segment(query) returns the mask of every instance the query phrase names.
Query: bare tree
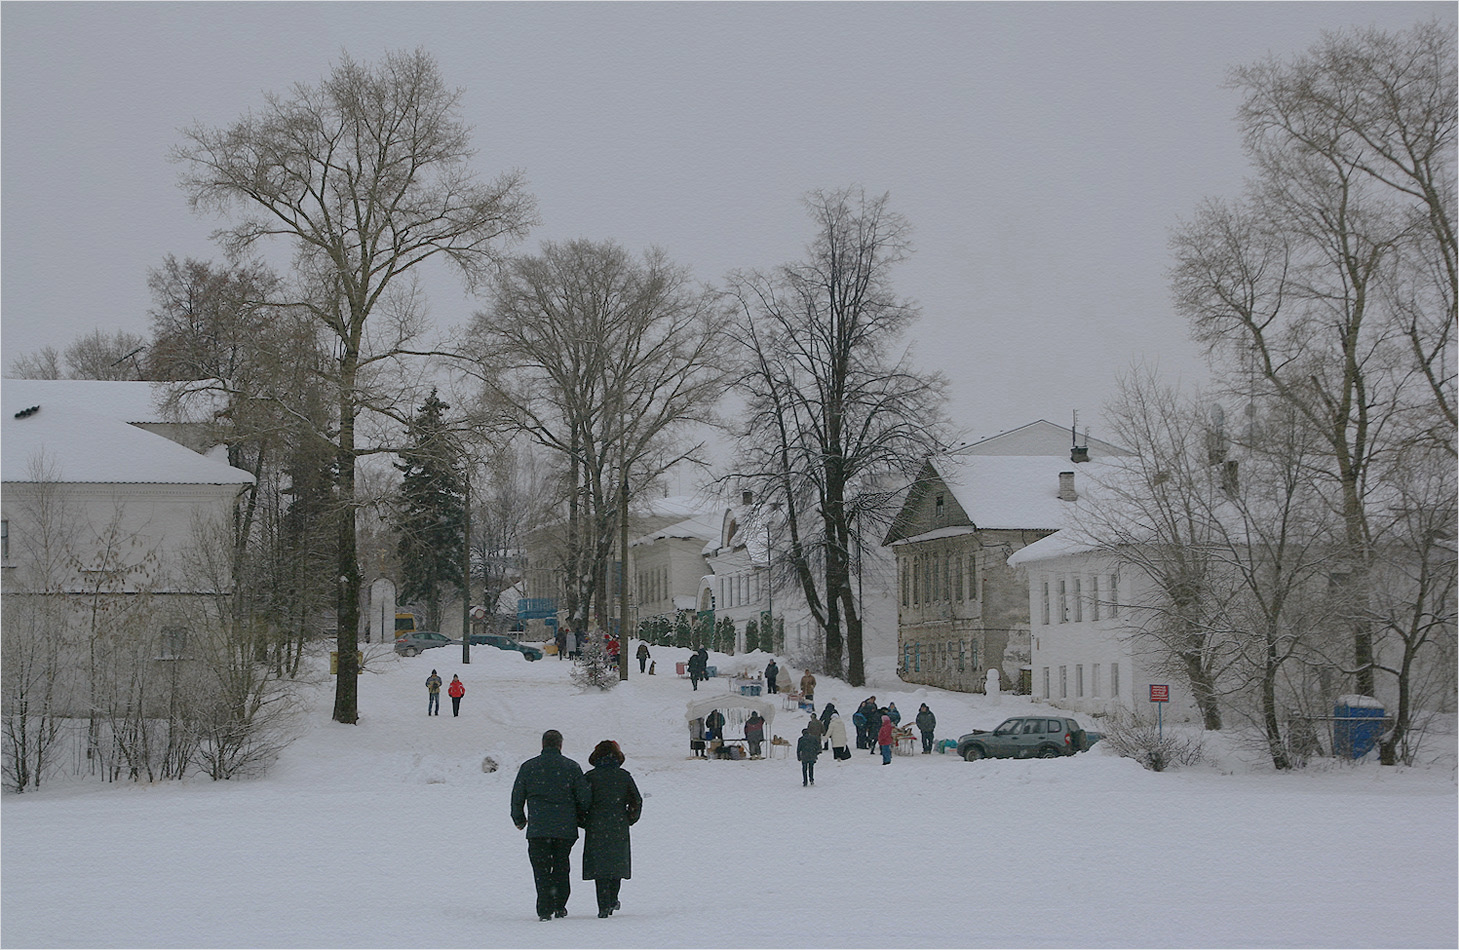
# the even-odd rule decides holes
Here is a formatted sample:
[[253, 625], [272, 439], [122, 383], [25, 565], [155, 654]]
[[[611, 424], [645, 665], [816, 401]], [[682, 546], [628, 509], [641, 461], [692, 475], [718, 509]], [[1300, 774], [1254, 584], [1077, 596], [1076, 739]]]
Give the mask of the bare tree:
[[123, 330], [108, 334], [98, 329], [74, 339], [61, 353], [48, 346], [36, 353], [23, 355], [12, 362], [8, 373], [13, 377], [42, 379], [139, 380], [148, 378], [146, 367], [146, 352], [149, 341], [143, 336]]
[[[1232, 83], [1247, 94], [1240, 118], [1257, 177], [1239, 202], [1209, 201], [1176, 232], [1174, 286], [1177, 305], [1215, 356], [1246, 386], [1263, 385], [1292, 406], [1323, 439], [1325, 460], [1319, 469], [1341, 521], [1354, 603], [1367, 603], [1374, 588], [1376, 475], [1399, 448], [1417, 438], [1432, 441], [1453, 457], [1455, 281], [1453, 224], [1455, 189], [1455, 51], [1449, 31], [1431, 22], [1397, 36], [1370, 31], [1328, 35], [1314, 50], [1290, 63], [1272, 62], [1234, 72]], [[1348, 669], [1362, 694], [1375, 690], [1372, 618], [1361, 612], [1351, 618], [1353, 651]]]
[[420, 51], [390, 54], [372, 67], [344, 57], [318, 85], [295, 84], [288, 96], [268, 94], [264, 107], [225, 129], [191, 126], [173, 157], [185, 166], [181, 182], [194, 209], [226, 213], [241, 208], [244, 217], [216, 234], [233, 260], [275, 237], [288, 241], [295, 251], [296, 305], [311, 315], [332, 342], [329, 378], [335, 397], [337, 604], [338, 673], [333, 719], [349, 724], [359, 719], [356, 658], [361, 580], [355, 538], [357, 421], [374, 406], [362, 386], [373, 360], [393, 360], [417, 325], [404, 318], [379, 339], [369, 338], [370, 316], [393, 308], [401, 316], [420, 313], [413, 273], [423, 264], [436, 258], [452, 264], [471, 288], [495, 262], [501, 242], [519, 238], [533, 220], [532, 202], [515, 172], [484, 185], [471, 172], [468, 128], [459, 119], [460, 92], [445, 85], [431, 56]]
[[910, 478], [916, 465], [934, 448], [941, 424], [944, 382], [940, 376], [916, 371], [897, 341], [919, 311], [892, 291], [890, 273], [911, 251], [908, 221], [890, 210], [887, 196], [868, 198], [860, 188], [810, 192], [803, 200], [817, 230], [804, 258], [767, 274], [744, 273], [731, 276], [732, 291], [742, 315], [737, 335], [745, 361], [738, 388], [747, 401], [733, 479], [754, 487], [762, 505], [784, 504], [789, 546], [780, 556], [826, 636], [826, 663], [838, 675], [846, 657], [849, 683], [861, 686], [865, 677], [862, 628], [852, 576], [856, 547], [887, 518], [888, 494], [878, 490], [887, 477]]
[[515, 260], [496, 283], [490, 310], [477, 313], [470, 338], [475, 374], [484, 384], [490, 402], [501, 409], [497, 425], [519, 432], [563, 459], [566, 478], [568, 609], [573, 625], [581, 627], [595, 601], [600, 624], [605, 624], [615, 532], [634, 485], [644, 485], [681, 460], [696, 458], [703, 443], [679, 446], [676, 437], [710, 422], [726, 376], [722, 358], [724, 311], [714, 291], [694, 285], [688, 271], [671, 263], [662, 250], [652, 249], [636, 260], [617, 243], [584, 241], [543, 245], [540, 254]]

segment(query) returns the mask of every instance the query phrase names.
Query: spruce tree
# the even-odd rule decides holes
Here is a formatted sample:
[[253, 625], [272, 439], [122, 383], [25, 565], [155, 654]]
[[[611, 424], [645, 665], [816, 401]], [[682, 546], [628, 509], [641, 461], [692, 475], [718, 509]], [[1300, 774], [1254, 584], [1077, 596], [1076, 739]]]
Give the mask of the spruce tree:
[[401, 564], [400, 601], [424, 604], [427, 628], [439, 629], [442, 613], [442, 600], [448, 591], [460, 591], [462, 549], [465, 542], [465, 525], [463, 481], [443, 415], [450, 407], [439, 399], [435, 389], [410, 423], [410, 447], [400, 453], [402, 461], [394, 465], [404, 475], [395, 522], [399, 534], [397, 549]]

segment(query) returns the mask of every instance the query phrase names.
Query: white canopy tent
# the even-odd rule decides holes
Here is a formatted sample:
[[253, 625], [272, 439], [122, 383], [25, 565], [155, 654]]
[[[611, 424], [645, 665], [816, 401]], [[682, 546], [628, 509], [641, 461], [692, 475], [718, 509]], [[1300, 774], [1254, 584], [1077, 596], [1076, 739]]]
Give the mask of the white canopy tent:
[[[743, 738], [743, 721], [753, 711], [757, 712], [766, 720], [765, 733], [767, 744], [772, 736], [771, 728], [776, 710], [776, 704], [764, 698], [725, 692], [725, 693], [698, 695], [688, 701], [685, 715], [686, 723], [707, 717], [712, 710], [719, 710], [726, 717], [726, 736], [730, 738]], [[731, 729], [732, 724], [740, 727], [738, 737]], [[733, 715], [733, 711], [742, 711], [742, 715]]]

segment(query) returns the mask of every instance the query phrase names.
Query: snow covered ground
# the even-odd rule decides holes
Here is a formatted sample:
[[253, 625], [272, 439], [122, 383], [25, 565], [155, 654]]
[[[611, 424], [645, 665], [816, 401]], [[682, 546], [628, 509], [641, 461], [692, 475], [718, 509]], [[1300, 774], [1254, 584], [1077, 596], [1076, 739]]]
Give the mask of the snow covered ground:
[[[1153, 774], [1101, 747], [1068, 759], [964, 763], [950, 755], [896, 756], [889, 768], [863, 751], [844, 764], [821, 757], [815, 788], [802, 788], [795, 760], [709, 761], [690, 758], [683, 712], [691, 685], [671, 672], [689, 651], [655, 648], [659, 676], [638, 676], [608, 693], [581, 693], [568, 682], [569, 663], [476, 647], [466, 667], [456, 647], [409, 658], [375, 657], [361, 681], [360, 724], [332, 724], [329, 684], [310, 691], [304, 734], [262, 780], [107, 786], [87, 781], [4, 798], [0, 843], [0, 942], [6, 947], [916, 947], [1455, 946], [1459, 941], [1456, 780], [1453, 761], [1417, 770], [1325, 763], [1291, 774], [1274, 774], [1254, 756], [1215, 748], [1211, 765]], [[537, 752], [546, 727], [566, 734], [565, 753], [582, 763], [597, 740], [617, 738], [647, 801], [633, 832], [633, 878], [623, 884], [621, 912], [598, 920], [591, 885], [578, 879], [581, 844], [573, 852], [574, 886], [567, 919], [538, 922], [524, 840], [507, 816], [516, 765]], [[848, 714], [868, 693], [896, 703], [907, 721], [926, 700], [946, 738], [1039, 706], [1022, 697], [991, 698], [910, 687], [883, 671], [867, 689], [823, 680], [817, 694]], [[432, 667], [467, 684], [461, 717], [426, 718], [424, 681]], [[794, 739], [807, 716], [780, 711], [770, 731]], [[766, 660], [714, 655], [721, 673]], [[503, 762], [501, 771], [482, 771], [488, 754]], [[721, 677], [700, 690], [727, 689]]]

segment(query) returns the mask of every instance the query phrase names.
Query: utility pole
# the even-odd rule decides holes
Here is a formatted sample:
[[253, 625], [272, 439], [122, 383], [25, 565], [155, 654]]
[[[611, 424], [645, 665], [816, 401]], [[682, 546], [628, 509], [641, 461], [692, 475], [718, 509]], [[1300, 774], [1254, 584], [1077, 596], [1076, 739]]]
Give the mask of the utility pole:
[[618, 655], [619, 679], [625, 682], [628, 678], [628, 587], [627, 583], [629, 519], [627, 462], [626, 458], [620, 463], [620, 557]]
[[471, 608], [470, 601], [470, 541], [471, 521], [470, 498], [470, 466], [469, 459], [463, 448], [463, 496], [464, 504], [462, 570], [461, 586], [462, 592], [462, 622], [463, 626], [462, 647], [462, 663], [469, 665], [470, 661]]

